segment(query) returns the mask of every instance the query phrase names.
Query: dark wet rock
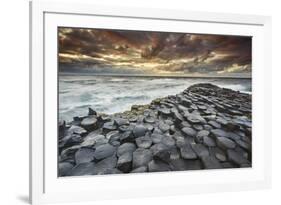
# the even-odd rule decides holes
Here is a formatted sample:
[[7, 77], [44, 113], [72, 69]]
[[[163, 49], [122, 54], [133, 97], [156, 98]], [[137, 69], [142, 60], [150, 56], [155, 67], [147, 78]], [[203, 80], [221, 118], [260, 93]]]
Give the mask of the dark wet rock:
[[207, 125], [203, 125], [203, 127], [204, 129], [209, 131], [209, 130], [213, 129], [212, 126], [205, 124]]
[[144, 122], [147, 123], [155, 123], [155, 118], [150, 116], [147, 116], [144, 118]]
[[177, 130], [175, 126], [176, 125], [171, 125], [169, 130], [169, 134], [172, 135], [174, 135], [175, 134]]
[[189, 111], [188, 110], [188, 108], [179, 104], [180, 105], [177, 105], [178, 110], [181, 112]]
[[136, 138], [140, 137], [145, 136], [146, 132], [147, 132], [147, 128], [144, 126], [140, 124], [138, 125], [136, 125], [133, 130], [133, 134], [135, 137]]
[[245, 134], [250, 137], [252, 136], [252, 129], [250, 128], [246, 128], [245, 130]]
[[101, 124], [106, 123], [104, 122], [108, 122], [112, 119], [107, 115], [100, 115], [98, 118]]
[[203, 143], [203, 139], [204, 137], [208, 137], [210, 133], [210, 132], [206, 130], [202, 130], [198, 132], [197, 133], [195, 139], [196, 142], [199, 143]]
[[249, 164], [249, 161], [241, 155], [242, 154], [235, 151], [236, 150], [229, 149], [228, 151], [227, 149], [227, 154], [229, 161], [233, 162], [233, 163], [238, 165], [239, 166], [243, 164]]
[[113, 130], [115, 131], [111, 131], [107, 133], [105, 137], [107, 138], [105, 139], [110, 139], [115, 137], [116, 136], [120, 136], [120, 134], [118, 130]]
[[173, 113], [176, 124], [177, 125], [179, 125], [182, 121], [183, 123], [184, 119], [182, 115], [177, 111], [173, 112]]
[[182, 146], [186, 146], [187, 143], [184, 137], [180, 136], [176, 136], [175, 139], [176, 137], [176, 146], [179, 148], [184, 147]]
[[64, 137], [66, 128], [66, 124], [64, 120], [59, 120], [58, 124], [59, 132], [59, 138], [60, 138]]
[[120, 139], [121, 135], [116, 133], [116, 134], [110, 136], [109, 140], [108, 141], [111, 145], [115, 146], [119, 146], [121, 143], [120, 144]]
[[117, 118], [115, 119], [114, 120], [114, 125], [118, 126], [119, 127], [124, 125], [128, 125], [129, 123], [130, 122], [126, 119], [122, 118]]
[[73, 134], [77, 134], [83, 136], [88, 132], [83, 128], [79, 126], [73, 125], [68, 129], [67, 133], [70, 135]]
[[226, 129], [230, 131], [234, 131], [239, 129], [239, 125], [231, 121], [227, 122], [227, 124], [225, 126]]
[[162, 141], [162, 145], [163, 144], [170, 148], [175, 146], [175, 140], [172, 138], [174, 137], [168, 136], [167, 135], [163, 137], [161, 143]]
[[94, 154], [95, 159], [99, 160], [112, 156], [116, 151], [116, 147], [113, 146], [109, 144], [102, 144], [104, 145], [97, 146]]
[[188, 99], [182, 98], [180, 104], [184, 106], [184, 107], [188, 107], [187, 108], [191, 106], [192, 102], [192, 101]]
[[251, 144], [251, 139], [249, 138], [250, 137], [245, 136], [241, 137], [241, 139], [242, 140], [247, 143], [250, 144]]
[[120, 141], [123, 143], [130, 142], [134, 142], [135, 140], [135, 138], [132, 132], [131, 131], [127, 131], [123, 133], [120, 135]]
[[88, 116], [90, 117], [84, 118], [81, 122], [81, 126], [87, 130], [87, 131], [91, 131], [97, 129], [98, 127], [97, 121], [96, 117], [92, 116]]
[[154, 130], [154, 126], [148, 123], [144, 123], [143, 126], [147, 128], [147, 131], [152, 132]]
[[167, 124], [163, 122], [160, 122], [158, 128], [159, 126], [159, 128], [163, 133], [167, 132], [170, 128], [171, 127]]
[[147, 166], [142, 166], [140, 167], [139, 167], [131, 171], [131, 173], [140, 173], [147, 172]]
[[223, 162], [227, 160], [227, 159], [226, 155], [224, 151], [217, 147], [214, 147], [210, 148], [210, 153], [211, 155], [216, 157], [219, 161]]
[[98, 175], [102, 175], [115, 174], [120, 174], [124, 172], [122, 172], [116, 168], [106, 168], [97, 173]]
[[179, 128], [190, 127], [191, 127], [191, 124], [186, 121], [182, 121], [184, 122], [180, 123]]
[[209, 152], [208, 148], [201, 144], [192, 144], [191, 146], [194, 151], [199, 158], [200, 156], [200, 158], [204, 156], [209, 156]]
[[167, 108], [159, 108], [158, 111], [159, 115], [164, 116], [162, 117], [167, 117], [171, 116], [171, 110]]
[[117, 156], [120, 156], [126, 153], [133, 153], [136, 149], [136, 145], [133, 143], [125, 143], [121, 145], [120, 145], [117, 150]]
[[206, 122], [206, 121], [201, 115], [197, 114], [189, 114], [184, 116], [186, 117], [186, 118], [188, 122], [193, 123], [191, 124], [201, 123], [205, 124]]
[[193, 124], [193, 126], [192, 126], [195, 130], [199, 131], [203, 130], [203, 126], [199, 124]]
[[80, 144], [83, 140], [82, 136], [78, 134], [71, 134], [64, 137], [64, 138], [59, 141], [59, 148], [65, 148], [70, 147], [74, 145]]
[[136, 149], [133, 153], [133, 168], [135, 168], [143, 166], [147, 166], [147, 165], [152, 159], [152, 152], [150, 150], [141, 148]]
[[202, 156], [201, 158], [203, 165], [205, 169], [217, 169], [222, 168], [222, 165], [220, 163], [215, 157], [211, 156]]
[[151, 139], [154, 144], [160, 143], [162, 140], [164, 136], [161, 134], [159, 134], [155, 133], [154, 135], [154, 132], [151, 136]]
[[237, 134], [232, 132], [228, 132], [226, 136], [228, 138], [234, 141], [236, 141], [240, 140], [241, 137]]
[[232, 115], [243, 115], [243, 113], [237, 110], [226, 109], [228, 110], [226, 112], [230, 113]]
[[236, 145], [235, 142], [230, 139], [229, 139], [225, 137], [217, 137], [216, 139], [217, 145], [221, 148], [226, 150], [227, 149], [234, 149]]
[[227, 120], [223, 119], [225, 118], [219, 117], [215, 120], [222, 125], [226, 125], [228, 123]]
[[193, 105], [190, 105], [190, 108], [193, 110], [197, 110], [198, 108], [195, 104], [191, 104]]
[[112, 146], [116, 147], [120, 146], [121, 142], [120, 144], [120, 141], [112, 141], [108, 143], [112, 145]]
[[172, 120], [168, 119], [164, 120], [164, 123], [170, 126], [174, 125], [174, 122]]
[[72, 120], [76, 123], [74, 124], [79, 124], [83, 119], [85, 117], [80, 116], [76, 116], [72, 118], [74, 119]]
[[132, 116], [129, 118], [129, 122], [132, 123], [136, 122], [138, 118], [136, 117], [138, 116]]
[[221, 129], [213, 129], [209, 132], [211, 132], [211, 135], [217, 138], [218, 137], [227, 137], [228, 135], [228, 133]]
[[64, 161], [73, 160], [75, 152], [82, 146], [78, 145], [74, 145], [74, 146], [63, 149], [60, 154], [60, 161]]
[[[175, 159], [179, 159], [180, 158], [180, 154], [179, 150], [175, 147], [173, 149], [172, 147], [169, 151], [170, 158], [169, 156], [169, 158], [173, 160]], [[165, 155], [164, 158], [167, 159], [168, 159], [167, 156], [169, 155]], [[165, 161], [167, 160], [163, 160], [163, 157], [162, 156], [162, 160]]]
[[201, 160], [187, 160], [179, 158], [179, 159], [170, 160], [169, 164], [173, 171], [177, 171], [192, 170], [198, 170], [202, 169], [202, 165], [200, 161]]
[[170, 150], [168, 149], [170, 148], [165, 145], [161, 143], [160, 143], [153, 145], [150, 149], [152, 153], [153, 157], [154, 155], [158, 155], [156, 154], [163, 151]]
[[69, 171], [75, 166], [71, 163], [67, 162], [61, 162], [60, 164], [59, 162], [58, 170], [59, 168], [58, 174], [59, 172], [59, 176], [67, 176]]
[[185, 127], [181, 129], [182, 132], [184, 136], [186, 136], [195, 137], [197, 133], [193, 128], [187, 127]]
[[117, 164], [117, 157], [114, 155], [111, 156], [106, 158], [102, 160], [97, 163], [96, 164], [94, 170], [93, 169], [94, 174], [112, 174], [121, 173], [119, 172], [115, 169], [115, 168]]
[[206, 110], [208, 108], [204, 105], [199, 105], [197, 106], [199, 110]]
[[215, 121], [209, 121], [208, 124], [215, 128], [219, 129], [220, 127], [221, 129], [221, 125]]
[[120, 125], [122, 126], [118, 127], [118, 130], [121, 132], [132, 131], [133, 129], [131, 126], [127, 125]]
[[90, 162], [88, 163], [82, 163], [77, 165], [70, 170], [67, 174], [67, 176], [78, 176], [91, 175], [95, 174], [95, 164], [94, 162]]
[[153, 153], [153, 159], [158, 160], [160, 160], [164, 162], [169, 162], [171, 155], [170, 149], [161, 147], [158, 147], [158, 150], [154, 149], [152, 153]]
[[246, 150], [250, 150], [251, 147], [250, 144], [249, 144], [242, 140], [237, 140], [236, 143], [241, 147]]
[[60, 176], [80, 175], [132, 173], [158, 171], [224, 168], [251, 167], [252, 154], [251, 147], [252, 140], [251, 101], [250, 95], [214, 86], [210, 84], [199, 84], [191, 87], [177, 95], [154, 100], [148, 105], [138, 105], [132, 106], [132, 110], [110, 115], [97, 113], [90, 108], [87, 116], [76, 117], [72, 122], [58, 124], [59, 156]]
[[219, 89], [219, 87], [210, 83], [197, 83], [199, 84], [195, 84], [191, 86], [187, 89], [189, 92], [193, 92], [197, 93], [198, 91], [198, 89], [202, 89], [203, 91], [209, 89], [213, 91], [215, 91]]
[[170, 166], [162, 161], [158, 160], [153, 160], [149, 162], [148, 165], [148, 171], [151, 172], [156, 172], [171, 171]]
[[197, 157], [197, 155], [196, 154], [190, 146], [186, 145], [187, 146], [183, 146], [180, 148], [180, 152], [183, 159], [188, 159], [188, 160], [192, 159], [196, 159]]
[[211, 138], [207, 136], [204, 136], [203, 139], [203, 144], [208, 147], [212, 147], [216, 146], [216, 145], [215, 141]]
[[249, 168], [253, 166], [249, 163], [244, 163], [246, 164], [242, 164], [241, 163], [240, 168]]
[[154, 128], [152, 133], [155, 134], [163, 134], [163, 132], [157, 127]]
[[94, 156], [95, 150], [90, 148], [80, 148], [75, 154], [75, 160], [76, 164], [86, 163], [90, 162], [94, 160]]
[[250, 154], [252, 154], [250, 152], [248, 153], [249, 152], [239, 146], [236, 146], [234, 150], [244, 157], [245, 158], [249, 160], [250, 160], [251, 156]]
[[97, 112], [91, 108], [88, 108], [88, 115], [97, 115]]
[[229, 162], [222, 162], [221, 164], [223, 168], [235, 168], [237, 167], [233, 164]]
[[102, 144], [105, 144], [109, 141], [104, 137], [106, 136], [102, 135], [98, 134], [98, 135], [95, 133], [89, 133], [84, 139], [84, 140], [81, 144], [82, 147], [87, 147], [98, 146]]
[[115, 126], [114, 121], [112, 121], [104, 123], [102, 129], [104, 134], [106, 134], [111, 131], [113, 131], [117, 129], [116, 124]]
[[120, 156], [119, 157], [117, 163], [117, 168], [122, 171], [126, 173], [130, 172], [132, 168], [132, 153], [128, 152], [126, 153], [125, 153]]
[[152, 144], [152, 139], [148, 136], [142, 136], [144, 137], [140, 137], [136, 139], [136, 143], [139, 148], [149, 148]]

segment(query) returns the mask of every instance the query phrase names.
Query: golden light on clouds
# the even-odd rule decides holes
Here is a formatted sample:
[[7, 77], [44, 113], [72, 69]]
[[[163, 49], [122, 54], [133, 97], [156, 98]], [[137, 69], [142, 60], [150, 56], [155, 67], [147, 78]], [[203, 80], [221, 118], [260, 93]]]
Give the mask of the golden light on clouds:
[[153, 32], [123, 31], [91, 29], [63, 28], [59, 28], [59, 60], [61, 72], [79, 72], [79, 69], [89, 72], [97, 73], [142, 74], [173, 75], [198, 74], [218, 74], [239, 73], [247, 75], [251, 74], [251, 55], [252, 50], [251, 45], [252, 41], [251, 37], [211, 35]]

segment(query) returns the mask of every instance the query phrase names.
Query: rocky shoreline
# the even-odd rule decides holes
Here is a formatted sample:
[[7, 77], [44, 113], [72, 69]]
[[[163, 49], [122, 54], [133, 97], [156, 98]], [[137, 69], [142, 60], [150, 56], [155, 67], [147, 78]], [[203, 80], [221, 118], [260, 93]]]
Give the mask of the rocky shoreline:
[[174, 171], [230, 168], [251, 167], [251, 150], [252, 134], [251, 129], [252, 125], [251, 114], [251, 95], [223, 88], [210, 84], [196, 84], [176, 95], [154, 100], [149, 105], [133, 105], [129, 111], [112, 115], [100, 114], [89, 108], [88, 116], [74, 117], [73, 122], [67, 123], [60, 121], [58, 127], [59, 176], [75, 176], [105, 174], [134, 173], [149, 172]]

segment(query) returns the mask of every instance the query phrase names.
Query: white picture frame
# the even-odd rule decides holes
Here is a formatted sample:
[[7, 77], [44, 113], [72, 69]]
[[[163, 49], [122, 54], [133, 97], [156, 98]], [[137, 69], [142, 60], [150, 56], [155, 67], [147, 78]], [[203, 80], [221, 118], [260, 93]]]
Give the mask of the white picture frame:
[[[254, 189], [267, 188], [271, 187], [271, 39], [271, 18], [264, 16], [195, 12], [180, 10], [164, 10], [160, 9], [111, 7], [87, 4], [37, 1], [30, 3], [30, 131], [30, 203], [39, 204], [55, 202], [68, 202], [136, 197], [171, 195], [228, 191], [236, 191]], [[253, 36], [253, 158], [253, 168], [218, 170], [190, 171], [167, 173], [158, 173], [104, 176], [57, 178], [57, 164], [56, 129], [53, 125], [56, 120], [57, 100], [57, 45], [55, 44], [57, 36], [56, 30], [58, 26], [113, 28], [137, 30], [148, 30], [222, 34], [248, 35]]]

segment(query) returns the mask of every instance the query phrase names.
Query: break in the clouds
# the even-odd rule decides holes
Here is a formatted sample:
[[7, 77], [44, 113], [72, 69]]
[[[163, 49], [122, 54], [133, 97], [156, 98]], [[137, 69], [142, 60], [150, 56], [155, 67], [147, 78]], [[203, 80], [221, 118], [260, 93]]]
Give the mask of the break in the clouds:
[[139, 31], [125, 31], [94, 29], [59, 28], [58, 32], [59, 44], [59, 66], [60, 71], [76, 72], [89, 72], [107, 74], [125, 74], [170, 75], [231, 75], [235, 74], [245, 76], [250, 76], [251, 72], [252, 50], [252, 37], [199, 34], [193, 34]]

